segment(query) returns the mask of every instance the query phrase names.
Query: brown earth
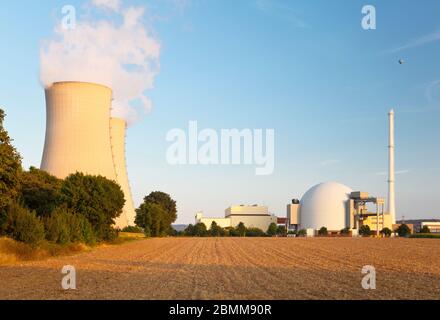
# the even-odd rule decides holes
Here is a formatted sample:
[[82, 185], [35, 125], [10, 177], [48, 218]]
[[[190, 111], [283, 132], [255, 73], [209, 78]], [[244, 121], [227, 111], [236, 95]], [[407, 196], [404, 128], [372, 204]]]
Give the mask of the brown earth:
[[[440, 299], [440, 241], [435, 239], [388, 239], [322, 238], [305, 239], [285, 238], [170, 238], [142, 240], [117, 246], [109, 246], [73, 256], [57, 258], [36, 262], [0, 267], [0, 299], [212, 299], [415, 299]], [[77, 290], [65, 291], [61, 289], [61, 268], [66, 265], [74, 265], [77, 272]], [[364, 265], [374, 265], [377, 275], [377, 290], [364, 290], [361, 286], [362, 275], [361, 270]]]

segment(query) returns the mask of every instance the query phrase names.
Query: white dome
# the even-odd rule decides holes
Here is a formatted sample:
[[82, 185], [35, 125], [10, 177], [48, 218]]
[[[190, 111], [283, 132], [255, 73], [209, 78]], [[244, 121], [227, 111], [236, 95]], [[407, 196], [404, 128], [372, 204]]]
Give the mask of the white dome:
[[300, 219], [301, 217], [300, 224], [302, 229], [306, 229], [311, 228], [315, 230], [325, 226], [328, 230], [337, 231], [344, 229], [347, 225], [347, 200], [349, 200], [350, 194], [353, 191], [348, 187], [336, 182], [330, 182], [317, 185], [308, 190], [301, 200]]

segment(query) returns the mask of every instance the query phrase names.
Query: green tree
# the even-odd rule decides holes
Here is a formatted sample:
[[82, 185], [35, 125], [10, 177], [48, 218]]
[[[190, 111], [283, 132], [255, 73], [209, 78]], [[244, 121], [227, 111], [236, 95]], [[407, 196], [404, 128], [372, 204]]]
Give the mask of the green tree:
[[164, 215], [160, 220], [160, 234], [169, 234], [172, 229], [172, 225], [177, 219], [177, 212], [176, 201], [172, 199], [170, 195], [166, 193], [158, 191], [154, 191], [144, 198], [144, 203], [153, 203], [158, 205], [162, 207], [164, 211]]
[[371, 231], [369, 226], [367, 225], [362, 225], [359, 229], [359, 234], [362, 236], [367, 237], [371, 236]]
[[426, 226], [424, 226], [420, 229], [420, 233], [427, 234], [431, 233], [430, 229], [429, 227], [425, 225]]
[[29, 171], [21, 173], [20, 179], [21, 185], [20, 194], [21, 200], [25, 206], [31, 210], [35, 210], [38, 216], [49, 216], [60, 203], [62, 180], [55, 177], [44, 171], [31, 167]]
[[283, 225], [279, 225], [277, 228], [277, 235], [280, 236], [286, 236], [287, 234], [287, 230], [285, 226]]
[[210, 231], [210, 235], [213, 237], [219, 237], [224, 235], [224, 231], [222, 227], [220, 227], [214, 220], [211, 225]]
[[25, 208], [14, 202], [9, 205], [8, 210], [6, 233], [10, 236], [15, 240], [29, 244], [33, 246], [36, 246], [41, 243], [44, 239], [45, 235], [43, 222], [36, 216], [35, 212], [32, 212]]
[[325, 227], [321, 227], [319, 231], [318, 230], [318, 235], [321, 236], [327, 236], [328, 234], [328, 229]]
[[18, 197], [20, 181], [19, 180], [19, 176], [22, 169], [21, 164], [21, 156], [14, 147], [8, 133], [4, 127], [4, 123], [5, 115], [4, 111], [0, 108], [0, 216], [0, 224], [4, 224], [6, 221], [6, 209], [9, 204]]
[[240, 222], [236, 228], [236, 230], [238, 234], [239, 237], [245, 237], [246, 235], [246, 228], [243, 222]]
[[264, 237], [266, 235], [263, 230], [262, 230], [258, 228], [248, 228], [246, 231], [246, 237]]
[[144, 229], [144, 232], [147, 237], [158, 237], [166, 235], [163, 228], [163, 220], [166, 215], [166, 213], [162, 206], [158, 204], [149, 202], [144, 202], [136, 211], [136, 216], [135, 221], [136, 225]]
[[125, 202], [124, 196], [123, 192], [118, 184], [101, 176], [97, 176], [85, 175], [81, 173], [77, 173], [69, 176], [63, 181], [61, 188], [61, 194], [60, 201], [67, 206], [67, 208], [76, 213], [84, 216], [90, 223], [98, 240], [113, 240], [117, 235], [114, 229], [115, 219], [121, 215]]
[[307, 231], [306, 229], [302, 229], [297, 232], [297, 236], [302, 237], [307, 235]]
[[206, 225], [203, 223], [198, 223], [194, 226], [194, 230], [193, 235], [197, 237], [203, 237], [207, 236], [208, 233]]
[[185, 236], [194, 236], [194, 225], [191, 224], [190, 223], [184, 231]]
[[277, 230], [278, 228], [276, 223], [271, 223], [268, 228], [267, 232], [266, 233], [270, 236], [275, 236], [277, 234]]
[[383, 236], [388, 237], [390, 237], [392, 233], [392, 232], [389, 228], [385, 227], [386, 228], [383, 228], [380, 232]]
[[401, 237], [406, 237], [410, 235], [411, 233], [411, 231], [407, 224], [401, 224], [396, 230], [396, 231], [400, 238]]

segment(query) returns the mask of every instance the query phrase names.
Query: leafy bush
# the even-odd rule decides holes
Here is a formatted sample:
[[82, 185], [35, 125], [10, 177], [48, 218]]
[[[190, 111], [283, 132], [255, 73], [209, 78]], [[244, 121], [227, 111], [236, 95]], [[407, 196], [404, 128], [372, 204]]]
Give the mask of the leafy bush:
[[227, 227], [226, 229], [225, 227], [225, 235], [231, 237], [239, 237], [240, 235], [239, 231], [235, 228], [231, 227]]
[[193, 232], [193, 236], [200, 237], [204, 237], [208, 235], [208, 233], [206, 225], [203, 223], [197, 223], [194, 227]]
[[392, 232], [389, 228], [385, 227], [386, 228], [383, 228], [380, 232], [383, 236], [388, 237], [390, 237], [392, 233]]
[[123, 228], [121, 232], [130, 233], [144, 233], [144, 231], [140, 228], [136, 226], [128, 226], [124, 228]]
[[42, 217], [50, 215], [58, 205], [60, 200], [60, 193], [62, 182], [61, 180], [44, 171], [31, 167], [28, 172], [23, 172], [20, 176], [21, 190], [20, 194], [21, 200], [25, 206], [31, 210], [35, 210], [38, 216]]
[[237, 225], [236, 230], [237, 232], [239, 237], [245, 237], [246, 235], [247, 228], [246, 227], [244, 223], [242, 222], [241, 222]]
[[369, 226], [367, 225], [362, 225], [359, 229], [359, 234], [362, 236], [367, 237], [371, 236], [371, 230]]
[[277, 234], [277, 230], [278, 228], [276, 223], [271, 223], [268, 228], [267, 232], [266, 233], [270, 236], [275, 236]]
[[63, 182], [61, 189], [61, 202], [65, 204], [67, 208], [78, 214], [82, 215], [89, 221], [93, 228], [97, 240], [112, 240], [117, 237], [117, 233], [113, 228], [116, 218], [120, 216], [125, 202], [123, 192], [118, 184], [101, 176], [95, 176], [85, 175], [81, 173], [76, 173], [66, 178]]
[[286, 227], [283, 225], [281, 225], [277, 227], [277, 235], [280, 236], [286, 236], [287, 232]]
[[405, 224], [402, 224], [395, 230], [399, 236], [400, 237], [406, 237], [410, 235], [411, 233], [411, 231], [409, 227]]
[[322, 228], [318, 231], [318, 235], [321, 236], [327, 236], [328, 234], [328, 229], [325, 227], [320, 227]]
[[436, 239], [440, 239], [440, 234], [433, 234], [431, 233], [427, 234], [423, 234], [419, 233], [417, 234], [413, 234], [408, 237], [413, 238], [425, 238]]
[[431, 233], [430, 228], [427, 226], [423, 226], [423, 228], [421, 228], [419, 233], [426, 234], [427, 234]]
[[349, 235], [350, 231], [350, 228], [346, 227], [347, 228], [342, 229], [340, 232], [341, 235]]
[[50, 217], [46, 218], [45, 222], [46, 230], [46, 239], [55, 243], [64, 245], [70, 243], [81, 243], [92, 244], [95, 242], [95, 238], [92, 226], [84, 216], [72, 212], [65, 208], [57, 208]]
[[29, 244], [33, 246], [36, 246], [41, 243], [44, 239], [45, 235], [43, 222], [37, 217], [35, 212], [32, 212], [16, 203], [11, 203], [8, 209], [8, 218], [6, 230], [7, 234], [15, 240]]
[[307, 231], [306, 229], [302, 229], [297, 232], [297, 236], [302, 237], [307, 235]]
[[219, 226], [218, 225], [214, 220], [211, 225], [210, 231], [210, 235], [213, 237], [217, 237], [224, 236], [225, 234], [225, 232], [223, 228]]
[[266, 235], [264, 231], [258, 228], [247, 228], [246, 233], [246, 237], [265, 237]]

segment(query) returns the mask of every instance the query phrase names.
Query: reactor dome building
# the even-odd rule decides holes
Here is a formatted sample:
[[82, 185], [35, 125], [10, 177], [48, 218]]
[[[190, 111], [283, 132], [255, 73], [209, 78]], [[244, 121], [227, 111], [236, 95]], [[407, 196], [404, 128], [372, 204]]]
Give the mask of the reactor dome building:
[[116, 182], [121, 186], [126, 201], [123, 212], [116, 222], [117, 228], [123, 228], [134, 223], [135, 213], [127, 173], [125, 155], [126, 124], [124, 120], [111, 118], [112, 89], [98, 84], [79, 82], [58, 82], [53, 84], [45, 90], [47, 112], [46, 117], [46, 135], [41, 169], [63, 180], [68, 175], [78, 172], [93, 175], [100, 175]]
[[313, 187], [305, 193], [300, 202], [301, 207], [300, 216], [301, 225], [306, 229], [313, 229], [317, 230], [324, 226], [325, 226], [330, 230], [340, 230], [346, 228], [346, 214], [347, 202], [350, 198], [352, 190], [348, 187], [342, 184], [335, 182], [328, 182], [319, 184]]

